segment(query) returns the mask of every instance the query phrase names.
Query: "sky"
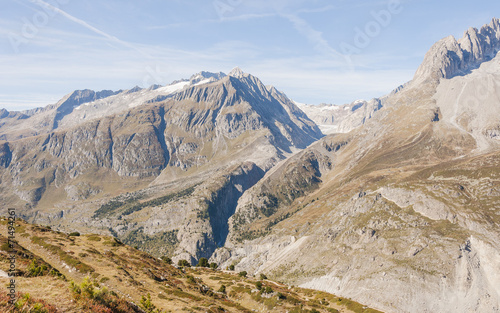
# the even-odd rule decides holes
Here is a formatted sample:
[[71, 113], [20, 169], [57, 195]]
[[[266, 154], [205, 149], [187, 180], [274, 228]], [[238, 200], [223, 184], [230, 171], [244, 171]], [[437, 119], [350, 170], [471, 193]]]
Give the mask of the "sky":
[[153, 84], [166, 85], [201, 71], [228, 72], [237, 65], [244, 71], [258, 77], [267, 85], [273, 85], [295, 101], [311, 104], [329, 103], [340, 104], [382, 96], [411, 79], [427, 51], [436, 41], [449, 35], [460, 38], [468, 27], [479, 27], [490, 22], [493, 17], [500, 17], [500, 1], [422, 0], [209, 0], [1, 0], [0, 21], [0, 107], [9, 110], [22, 110], [55, 103], [65, 95], [77, 89], [108, 90], [130, 89], [135, 86], [148, 87]]

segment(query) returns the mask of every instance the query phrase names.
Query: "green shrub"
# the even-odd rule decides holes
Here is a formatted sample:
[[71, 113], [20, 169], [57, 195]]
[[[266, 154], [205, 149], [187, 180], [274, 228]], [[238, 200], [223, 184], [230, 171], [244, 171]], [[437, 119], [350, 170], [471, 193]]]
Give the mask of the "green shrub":
[[195, 278], [191, 275], [187, 275], [187, 281], [192, 284], [196, 284], [196, 282]]
[[79, 299], [83, 298], [84, 299], [89, 299], [102, 300], [107, 295], [108, 291], [106, 287], [100, 288], [95, 288], [95, 284], [91, 281], [89, 277], [86, 277], [82, 283], [78, 285], [72, 280], [70, 284], [70, 290], [74, 293], [75, 298]]
[[0, 302], [0, 308], [4, 309], [4, 312], [18, 312], [41, 313], [49, 313], [58, 312], [56, 308], [52, 305], [47, 304], [44, 300], [35, 299], [28, 293], [23, 294], [19, 292], [19, 296], [13, 307], [9, 305], [9, 308], [6, 307], [7, 303], [6, 299], [3, 296]]
[[26, 271], [28, 277], [34, 277], [43, 276], [45, 271], [47, 270], [47, 266], [45, 265], [43, 265], [39, 266], [36, 258], [34, 258], [28, 267]]
[[[97, 288], [98, 284], [91, 281], [89, 277], [86, 277], [84, 281], [80, 284], [76, 284], [73, 280], [70, 284], [70, 290], [78, 305], [82, 307], [81, 312], [133, 312], [137, 313], [142, 312], [139, 308], [126, 300], [118, 297], [118, 296], [114, 291], [109, 292], [106, 287]], [[157, 311], [147, 311], [150, 312], [159, 312]], [[32, 313], [37, 311], [28, 311]]]
[[49, 271], [49, 275], [56, 277], [59, 277], [65, 279], [65, 276], [56, 269], [54, 268], [53, 268]]
[[7, 252], [10, 250], [10, 246], [8, 242], [3, 243], [0, 247], [0, 250]]
[[148, 292], [147, 297], [143, 296], [142, 297], [140, 303], [143, 310], [147, 313], [162, 313], [163, 311], [159, 309], [157, 309], [155, 305], [152, 303], [150, 294]]
[[229, 270], [234, 271], [235, 267], [232, 263], [228, 268]]
[[87, 237], [87, 240], [92, 241], [101, 241], [101, 237], [100, 237], [97, 235], [91, 235]]
[[240, 271], [238, 275], [241, 277], [246, 277], [247, 276], [247, 272], [245, 271], [241, 271], [241, 273]]
[[215, 270], [215, 268], [216, 270], [218, 266], [217, 263], [213, 262], [211, 263], [210, 264], [210, 268]]
[[256, 288], [259, 290], [263, 289], [262, 288], [262, 282], [261, 281], [257, 281], [255, 284]]
[[123, 245], [123, 243], [117, 239], [115, 238], [111, 239], [113, 240], [106, 240], [103, 242], [103, 246], [104, 245], [115, 247]]
[[224, 293], [225, 295], [226, 291], [226, 287], [223, 283], [220, 288], [219, 287], [218, 292]]
[[206, 267], [208, 268], [210, 266], [207, 258], [201, 257], [203, 258], [200, 258], [198, 263], [197, 266], [200, 267]]
[[166, 256], [162, 256], [161, 258], [164, 262], [168, 264], [172, 264], [173, 262], [171, 258]]
[[260, 276], [261, 281], [262, 280], [266, 280], [267, 278], [267, 276], [265, 274], [261, 273]]
[[72, 232], [67, 235], [69, 236], [80, 236], [80, 233], [78, 232]]
[[182, 259], [178, 261], [178, 266], [181, 267], [190, 267], [191, 265], [187, 260], [183, 259]]
[[140, 301], [141, 306], [147, 313], [152, 312], [156, 309], [156, 306], [152, 303], [150, 294], [148, 293], [146, 298], [143, 294]]

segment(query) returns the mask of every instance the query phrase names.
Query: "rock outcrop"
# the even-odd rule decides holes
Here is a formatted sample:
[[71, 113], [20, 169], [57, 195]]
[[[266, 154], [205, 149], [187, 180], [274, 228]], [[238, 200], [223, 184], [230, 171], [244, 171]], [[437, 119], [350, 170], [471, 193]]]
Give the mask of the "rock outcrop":
[[476, 68], [480, 64], [493, 58], [500, 49], [500, 21], [495, 17], [490, 24], [484, 26], [479, 30], [475, 28], [470, 28], [465, 32], [463, 37], [457, 41], [453, 36], [446, 37], [435, 44], [427, 53], [422, 64], [416, 72], [413, 81], [420, 82], [427, 80], [434, 80], [442, 78], [448, 79], [460, 74], [465, 74], [472, 69]]

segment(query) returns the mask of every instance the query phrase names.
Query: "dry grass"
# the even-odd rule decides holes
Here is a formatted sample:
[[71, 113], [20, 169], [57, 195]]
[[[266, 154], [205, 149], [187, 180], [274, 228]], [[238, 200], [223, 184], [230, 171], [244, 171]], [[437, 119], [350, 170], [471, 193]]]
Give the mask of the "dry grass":
[[[202, 268], [194, 268], [178, 269], [129, 246], [122, 244], [111, 237], [95, 235], [79, 236], [69, 236], [63, 233], [54, 232], [45, 227], [27, 224], [19, 220], [17, 226], [18, 232], [16, 237], [19, 242], [18, 251], [25, 247], [25, 255], [18, 264], [20, 270], [25, 272], [32, 258], [36, 258], [49, 266], [59, 270], [65, 276], [53, 276], [46, 273], [38, 277], [17, 277], [17, 290], [34, 298], [39, 299], [56, 310], [52, 312], [134, 312], [134, 303], [140, 306], [141, 298], [149, 293], [152, 301], [158, 308], [168, 312], [190, 311], [233, 312], [247, 312], [256, 311], [290, 312], [299, 308], [305, 313], [314, 308], [320, 312], [331, 312], [335, 309], [343, 308], [343, 312], [360, 312], [333, 302], [312, 301], [308, 299], [324, 293], [308, 290], [291, 289], [287, 286], [264, 280], [263, 286], [272, 288], [272, 293], [268, 295], [258, 291], [255, 286], [257, 280], [251, 277], [240, 277], [236, 273]], [[85, 279], [89, 279], [95, 291], [108, 289], [103, 300], [82, 298], [84, 294], [76, 294], [70, 290], [71, 280], [80, 285]], [[88, 273], [66, 265], [65, 255], [58, 253], [56, 247], [72, 258], [93, 268], [94, 272]], [[1, 264], [5, 264], [7, 255], [6, 251], [0, 253]], [[6, 220], [1, 223], [2, 235], [6, 232]], [[222, 285], [226, 285], [226, 293], [218, 292]], [[6, 284], [9, 278], [0, 278], [0, 283]], [[103, 305], [103, 303], [117, 303], [115, 307]]]

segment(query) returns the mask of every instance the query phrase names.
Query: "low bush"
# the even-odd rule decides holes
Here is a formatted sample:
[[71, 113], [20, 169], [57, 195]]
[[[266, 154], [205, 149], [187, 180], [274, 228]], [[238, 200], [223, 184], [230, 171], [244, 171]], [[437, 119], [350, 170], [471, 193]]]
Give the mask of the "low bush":
[[76, 302], [82, 307], [84, 311], [92, 312], [115, 313], [126, 313], [130, 312], [135, 313], [144, 312], [138, 308], [138, 307], [119, 297], [113, 292], [109, 292], [106, 287], [98, 288], [96, 286], [97, 284], [92, 282], [89, 277], [86, 277], [82, 283], [78, 284], [73, 281], [70, 284], [70, 289]]
[[221, 286], [218, 290], [218, 292], [224, 293], [225, 295], [226, 291], [226, 287], [224, 284], [222, 285]]
[[168, 264], [172, 264], [173, 262], [171, 258], [166, 256], [164, 256], [160, 258], [164, 261], [164, 262]]
[[34, 299], [29, 293], [17, 293], [16, 296], [17, 300], [13, 306], [8, 302], [10, 299], [9, 295], [5, 292], [0, 292], [0, 312], [19, 313], [23, 313], [27, 312], [34, 313], [54, 313], [58, 312], [57, 308], [43, 300], [38, 299]]
[[207, 267], [207, 269], [210, 265], [207, 258], [203, 257], [201, 258], [200, 258], [198, 263], [197, 266], [200, 267]]
[[262, 282], [261, 281], [257, 281], [255, 284], [256, 288], [260, 291], [262, 288]]
[[191, 265], [187, 260], [183, 259], [182, 259], [178, 261], [178, 266], [181, 267], [190, 267]]

